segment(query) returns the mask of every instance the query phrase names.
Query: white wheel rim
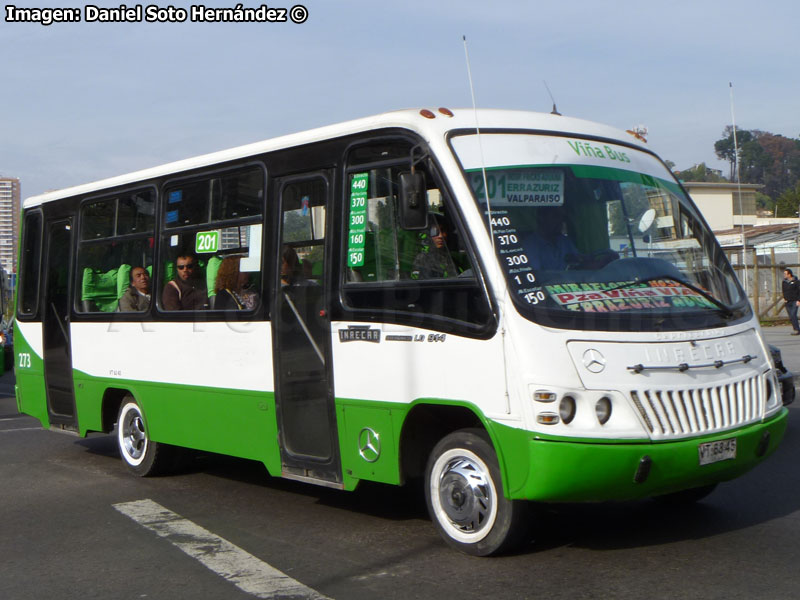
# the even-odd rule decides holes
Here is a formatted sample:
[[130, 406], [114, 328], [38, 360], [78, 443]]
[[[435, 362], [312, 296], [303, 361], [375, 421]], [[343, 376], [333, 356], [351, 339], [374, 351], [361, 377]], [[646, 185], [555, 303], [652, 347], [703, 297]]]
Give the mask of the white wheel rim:
[[447, 451], [437, 458], [432, 468], [429, 484], [432, 507], [436, 519], [448, 536], [462, 543], [476, 543], [482, 540], [492, 531], [497, 515], [497, 491], [489, 469], [485, 462], [473, 452], [462, 448], [455, 448]]
[[125, 405], [120, 414], [118, 426], [118, 443], [123, 459], [129, 464], [133, 466], [139, 466], [143, 461], [145, 457], [148, 445], [148, 439], [142, 415], [137, 404], [130, 403]]

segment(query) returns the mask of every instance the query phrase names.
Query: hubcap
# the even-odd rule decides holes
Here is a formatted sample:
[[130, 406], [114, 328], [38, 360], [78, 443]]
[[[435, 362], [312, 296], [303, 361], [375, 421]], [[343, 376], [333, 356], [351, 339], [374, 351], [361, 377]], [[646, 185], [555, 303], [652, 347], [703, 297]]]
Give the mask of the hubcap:
[[131, 459], [136, 460], [140, 459], [145, 451], [147, 442], [145, 430], [141, 415], [134, 410], [130, 410], [125, 414], [121, 428], [121, 439], [125, 452]]
[[465, 457], [459, 457], [448, 462], [441, 474], [439, 489], [439, 498], [441, 506], [453, 526], [465, 533], [477, 533], [486, 525], [492, 512], [494, 500], [492, 496], [492, 488], [487, 474], [480, 465]]

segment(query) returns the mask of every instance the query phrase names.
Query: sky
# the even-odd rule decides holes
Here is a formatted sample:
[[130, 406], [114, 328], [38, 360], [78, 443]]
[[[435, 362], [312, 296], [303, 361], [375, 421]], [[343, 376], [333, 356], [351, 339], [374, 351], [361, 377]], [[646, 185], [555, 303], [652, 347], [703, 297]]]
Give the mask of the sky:
[[[558, 2], [449, 0], [296, 0], [308, 9], [305, 23], [117, 23], [93, 22], [41, 24], [9, 22], [6, 1], [0, 18], [0, 176], [20, 178], [24, 197], [290, 133], [401, 108], [472, 106], [462, 35], [466, 36], [478, 107], [551, 111], [550, 87], [560, 113], [626, 129], [643, 124], [648, 130], [648, 146], [682, 170], [702, 161], [727, 173], [729, 168], [715, 157], [713, 146], [734, 115], [736, 126], [800, 138], [800, 47], [796, 40], [800, 3], [795, 0], [674, 0], [670, 2], [562, 0]], [[93, 0], [69, 0], [57, 3], [13, 2], [20, 8], [85, 8]], [[237, 3], [207, 0], [205, 8], [231, 8]], [[294, 0], [278, 0], [269, 7], [292, 9]], [[94, 6], [119, 7], [122, 2], [95, 2]], [[244, 7], [258, 7], [262, 3], [244, 0]], [[192, 3], [172, 2], [173, 7], [187, 7]], [[151, 4], [166, 9], [169, 0]]]

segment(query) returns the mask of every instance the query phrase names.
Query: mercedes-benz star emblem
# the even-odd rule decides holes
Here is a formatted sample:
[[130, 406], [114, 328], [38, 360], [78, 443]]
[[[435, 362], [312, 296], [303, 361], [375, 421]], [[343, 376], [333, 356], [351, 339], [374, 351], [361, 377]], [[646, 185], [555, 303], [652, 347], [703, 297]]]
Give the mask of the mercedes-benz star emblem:
[[366, 461], [372, 463], [377, 461], [380, 456], [381, 450], [380, 439], [379, 434], [369, 427], [365, 427], [359, 432], [358, 444], [360, 456]]
[[602, 353], [595, 349], [587, 349], [583, 355], [583, 363], [586, 369], [592, 373], [596, 374], [602, 372], [606, 365], [606, 360]]

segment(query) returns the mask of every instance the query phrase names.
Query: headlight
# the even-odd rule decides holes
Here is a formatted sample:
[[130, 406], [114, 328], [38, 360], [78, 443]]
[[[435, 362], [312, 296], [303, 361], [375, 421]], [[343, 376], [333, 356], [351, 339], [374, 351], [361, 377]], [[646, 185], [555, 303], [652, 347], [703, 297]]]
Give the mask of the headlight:
[[576, 404], [575, 399], [571, 396], [564, 396], [559, 405], [559, 415], [563, 424], [569, 424], [574, 419], [576, 411]]
[[596, 415], [599, 422], [602, 425], [606, 424], [610, 418], [612, 411], [612, 407], [611, 400], [607, 397], [603, 397], [595, 404]]

